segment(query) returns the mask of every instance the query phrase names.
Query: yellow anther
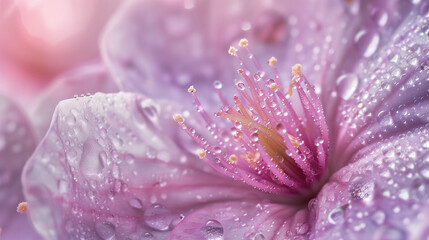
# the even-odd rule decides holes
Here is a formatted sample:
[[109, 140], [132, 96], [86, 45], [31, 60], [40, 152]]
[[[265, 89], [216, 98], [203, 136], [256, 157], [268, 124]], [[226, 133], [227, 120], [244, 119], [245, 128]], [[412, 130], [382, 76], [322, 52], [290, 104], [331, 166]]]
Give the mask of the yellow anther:
[[188, 92], [191, 93], [195, 93], [196, 91], [196, 90], [192, 84], [188, 89]]
[[279, 84], [275, 83], [271, 83], [269, 86], [269, 87], [272, 91], [276, 91], [282, 88]]
[[238, 159], [237, 155], [233, 154], [231, 156], [230, 154], [229, 161], [229, 162], [233, 164], [237, 164], [238, 160]]
[[239, 41], [239, 46], [244, 47], [248, 46], [248, 40], [244, 38]]
[[303, 75], [301, 69], [302, 71], [302, 65], [300, 64], [295, 64], [292, 68], [292, 75], [296, 77], [299, 77]]
[[175, 121], [180, 124], [184, 123], [185, 120], [181, 114], [174, 114], [173, 117], [174, 121]]
[[239, 70], [238, 68], [237, 73], [242, 74], [244, 73], [244, 70], [240, 69]]
[[235, 47], [231, 46], [230, 47], [228, 51], [229, 54], [235, 56], [237, 55], [237, 51], [238, 51]]
[[198, 150], [198, 155], [200, 159], [204, 159], [206, 155], [206, 150], [202, 149]]
[[271, 67], [275, 67], [274, 66], [277, 61], [278, 60], [274, 57], [271, 57], [268, 62]]
[[366, 105], [364, 103], [360, 103], [356, 106], [360, 109], [361, 109]]
[[20, 203], [19, 203], [17, 208], [17, 212], [23, 214], [27, 212], [28, 208], [28, 203], [26, 202], [22, 202]]

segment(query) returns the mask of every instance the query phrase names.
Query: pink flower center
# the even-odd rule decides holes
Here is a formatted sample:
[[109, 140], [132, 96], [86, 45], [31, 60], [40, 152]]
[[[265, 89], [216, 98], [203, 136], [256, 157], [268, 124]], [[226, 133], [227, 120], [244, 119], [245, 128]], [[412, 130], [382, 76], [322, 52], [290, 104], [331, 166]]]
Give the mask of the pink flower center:
[[[230, 106], [225, 99], [221, 91], [221, 83], [216, 83], [215, 87], [224, 106], [214, 115], [232, 122], [227, 129], [221, 121], [215, 123], [202, 106], [196, 95], [196, 90], [192, 85], [188, 90], [194, 98], [198, 110], [206, 122], [212, 137], [210, 142], [196, 134], [194, 130], [185, 125], [185, 119], [179, 114], [175, 114], [173, 118], [202, 148], [198, 153], [199, 157], [209, 163], [213, 168], [222, 173], [268, 192], [280, 194], [294, 194], [306, 192], [317, 187], [319, 182], [326, 176], [329, 145], [328, 130], [321, 103], [313, 88], [301, 71], [302, 67], [298, 64], [292, 67], [292, 78], [286, 93], [283, 87], [275, 64], [277, 60], [273, 56], [268, 62], [273, 69], [274, 78], [269, 78], [248, 48], [248, 42], [245, 38], [238, 43], [243, 48], [254, 66], [256, 73], [251, 77], [251, 71], [237, 54], [238, 50], [230, 46], [229, 53], [237, 58], [242, 68], [237, 71], [245, 79], [236, 83], [238, 94], [233, 97], [234, 106]], [[293, 91], [297, 92], [292, 98]]]

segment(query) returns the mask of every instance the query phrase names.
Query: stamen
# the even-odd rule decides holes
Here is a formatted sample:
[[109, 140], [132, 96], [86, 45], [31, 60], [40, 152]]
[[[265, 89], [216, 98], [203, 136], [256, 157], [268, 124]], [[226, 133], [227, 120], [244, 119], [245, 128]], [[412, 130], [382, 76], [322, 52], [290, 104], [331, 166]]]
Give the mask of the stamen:
[[237, 56], [237, 51], [238, 51], [235, 47], [231, 46], [230, 47], [228, 51], [229, 54], [233, 56]]
[[180, 124], [183, 124], [185, 120], [181, 114], [174, 114], [173, 117], [174, 121], [175, 121]]
[[192, 84], [188, 89], [188, 92], [191, 93], [195, 93], [196, 91], [196, 90]]
[[248, 45], [248, 40], [244, 38], [239, 41], [239, 46], [243, 47], [247, 47]]
[[300, 64], [295, 64], [292, 68], [292, 75], [296, 77], [299, 77], [303, 75], [301, 71], [302, 69], [302, 65]]
[[[251, 52], [248, 47], [249, 43], [247, 39], [241, 39], [238, 45], [246, 49], [249, 59], [257, 70], [254, 75], [237, 53], [237, 49], [231, 46], [228, 52], [238, 60], [240, 67], [237, 71], [244, 80], [236, 83], [238, 94], [233, 97], [234, 105], [229, 107], [220, 91], [221, 85], [218, 80], [214, 85], [217, 90], [223, 105], [221, 110], [214, 115], [232, 121], [233, 125], [230, 131], [221, 128], [222, 124], [216, 124], [205, 111], [195, 94], [196, 90], [192, 85], [187, 91], [193, 96], [198, 110], [207, 123], [207, 128], [213, 138], [212, 143], [197, 135], [195, 131], [184, 124], [184, 118], [179, 114], [172, 116], [193, 140], [203, 148], [196, 153], [201, 158], [218, 171], [234, 178], [239, 179], [253, 186], [272, 193], [287, 194], [298, 193], [305, 189], [311, 189], [322, 178], [327, 167], [327, 154], [329, 150], [329, 143], [327, 125], [323, 113], [323, 108], [313, 88], [309, 83], [302, 72], [302, 67], [299, 63], [292, 67], [292, 78], [286, 92], [280, 83], [280, 77], [276, 66], [277, 58], [271, 57], [267, 63], [274, 69], [275, 79], [269, 78]], [[295, 85], [298, 98], [291, 98], [293, 85]], [[294, 104], [290, 101], [299, 101], [302, 105]]]
[[23, 202], [19, 203], [19, 204], [17, 208], [17, 212], [23, 214], [27, 212], [28, 208], [28, 203], [26, 202]]
[[277, 62], [277, 59], [275, 57], [271, 57], [268, 62], [271, 67], [274, 67], [276, 62]]
[[200, 159], [204, 159], [206, 155], [206, 150], [202, 149], [201, 148], [198, 152], [198, 155]]

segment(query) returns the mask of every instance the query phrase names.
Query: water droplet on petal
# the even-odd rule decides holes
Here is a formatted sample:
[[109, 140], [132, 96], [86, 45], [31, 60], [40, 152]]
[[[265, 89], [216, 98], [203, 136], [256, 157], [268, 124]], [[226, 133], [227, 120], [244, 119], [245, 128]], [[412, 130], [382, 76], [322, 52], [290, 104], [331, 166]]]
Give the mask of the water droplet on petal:
[[104, 222], [99, 222], [95, 224], [95, 230], [98, 236], [103, 239], [105, 240], [109, 240], [113, 239], [114, 236], [116, 231], [114, 226], [110, 223]]
[[344, 211], [343, 207], [339, 207], [334, 209], [329, 213], [328, 218], [328, 222], [335, 225], [343, 222], [344, 220]]
[[344, 74], [339, 77], [336, 82], [337, 86], [337, 90], [339, 94], [342, 99], [346, 100], [350, 98], [357, 88], [359, 81], [359, 80], [356, 74]]
[[223, 239], [224, 230], [220, 222], [219, 222], [215, 220], [208, 220], [206, 223], [206, 225], [200, 229], [201, 232], [206, 239], [207, 240], [223, 240], [224, 238]]
[[360, 30], [355, 36], [355, 42], [356, 46], [360, 52], [361, 52], [364, 57], [371, 57], [376, 51], [378, 47], [380, 41], [380, 37], [378, 33], [374, 32], [369, 32], [365, 30]]
[[142, 203], [139, 199], [135, 198], [134, 198], [130, 200], [129, 201], [130, 206], [136, 209], [142, 209]]
[[253, 240], [265, 240], [266, 239], [264, 235], [262, 233], [258, 233], [254, 236]]
[[138, 105], [138, 109], [144, 119], [152, 122], [156, 122], [158, 118], [158, 116], [160, 112], [160, 108], [159, 106], [154, 100], [150, 99], [145, 99], [141, 101], [140, 101]]
[[155, 204], [145, 210], [144, 215], [144, 220], [146, 224], [154, 229], [161, 231], [165, 231], [169, 229], [169, 226], [173, 219], [173, 217], [168, 209], [162, 205], [158, 204]]
[[103, 162], [103, 158], [100, 157], [100, 153], [103, 151], [102, 148], [95, 139], [89, 139], [87, 140], [86, 140], [83, 146], [82, 154], [79, 166], [81, 171], [86, 175], [89, 176], [94, 176], [100, 173], [104, 167], [105, 162]]

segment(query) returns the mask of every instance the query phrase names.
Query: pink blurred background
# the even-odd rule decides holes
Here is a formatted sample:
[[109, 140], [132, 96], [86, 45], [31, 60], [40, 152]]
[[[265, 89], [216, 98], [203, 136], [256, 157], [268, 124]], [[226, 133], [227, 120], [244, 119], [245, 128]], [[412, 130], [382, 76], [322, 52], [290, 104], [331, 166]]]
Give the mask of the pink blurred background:
[[11, 98], [23, 107], [27, 109], [40, 91], [56, 76], [65, 71], [99, 58], [99, 50], [98, 45], [99, 37], [104, 25], [121, 1], [117, 0], [0, 0], [0, 93]]

